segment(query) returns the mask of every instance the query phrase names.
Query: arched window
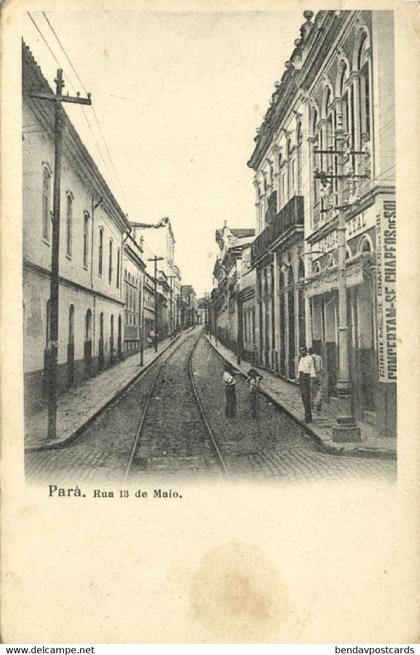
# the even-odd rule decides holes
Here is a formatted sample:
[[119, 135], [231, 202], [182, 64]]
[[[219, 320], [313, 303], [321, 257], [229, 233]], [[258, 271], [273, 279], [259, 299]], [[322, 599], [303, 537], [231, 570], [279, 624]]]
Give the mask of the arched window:
[[113, 241], [111, 238], [109, 241], [109, 257], [108, 276], [108, 280], [110, 284], [112, 280], [112, 274], [113, 254]]
[[103, 340], [104, 338], [104, 316], [103, 312], [101, 312], [100, 317], [100, 339]]
[[91, 340], [92, 332], [92, 312], [89, 308], [86, 313], [85, 324], [85, 341], [89, 341]]
[[84, 268], [88, 269], [89, 249], [89, 230], [90, 218], [89, 213], [85, 210], [83, 220], [83, 264]]
[[70, 344], [74, 344], [74, 306], [72, 303], [69, 308], [69, 316], [68, 337], [68, 343]]
[[369, 44], [366, 32], [361, 41], [358, 54], [358, 59], [357, 63], [360, 74], [360, 103], [361, 133], [364, 140], [367, 141], [370, 139], [371, 126], [370, 113], [371, 109], [370, 88], [370, 64], [368, 54]]
[[354, 140], [354, 135], [352, 103], [352, 85], [347, 83], [349, 75], [349, 67], [346, 61], [341, 61], [339, 65], [338, 72], [337, 93], [341, 100], [343, 127], [345, 134], [348, 138], [349, 145], [352, 145]]
[[363, 236], [360, 240], [358, 248], [358, 252], [361, 253], [368, 253], [373, 251], [372, 241], [371, 240], [368, 236]]
[[312, 264], [312, 272], [314, 275], [320, 273], [321, 271], [321, 267], [319, 262], [317, 261]]
[[114, 337], [114, 315], [111, 315], [110, 320], [110, 336], [112, 340]]
[[99, 227], [99, 236], [98, 257], [98, 272], [99, 276], [102, 276], [103, 268], [103, 227]]
[[43, 184], [42, 207], [42, 238], [49, 242], [50, 236], [50, 207], [51, 185], [51, 172], [49, 168], [45, 165], [43, 168]]
[[71, 192], [67, 192], [66, 197], [66, 252], [67, 256], [71, 257], [72, 253], [72, 246], [73, 224], [73, 196]]
[[119, 288], [120, 286], [120, 267], [121, 263], [120, 260], [121, 254], [120, 247], [117, 251], [117, 264], [116, 283], [116, 287]]

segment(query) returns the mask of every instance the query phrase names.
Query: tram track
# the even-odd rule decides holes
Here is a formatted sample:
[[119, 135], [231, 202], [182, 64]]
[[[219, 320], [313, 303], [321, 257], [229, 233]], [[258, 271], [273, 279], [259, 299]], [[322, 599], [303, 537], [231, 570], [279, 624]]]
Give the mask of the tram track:
[[[183, 345], [185, 345], [186, 339], [178, 344], [167, 356], [164, 361], [159, 363], [154, 373], [154, 377], [149, 389], [137, 426], [136, 432], [128, 463], [125, 470], [124, 477], [124, 481], [128, 480], [133, 470], [133, 466], [139, 449], [142, 444], [142, 437], [147, 421], [150, 416], [150, 410], [151, 402], [155, 394], [158, 384], [161, 379], [166, 368], [172, 359]], [[188, 377], [190, 385], [191, 395], [194, 400], [197, 407], [201, 422], [204, 427], [213, 456], [223, 476], [231, 481], [233, 481], [220, 448], [215, 434], [209, 422], [195, 383], [192, 362], [195, 351], [199, 342], [202, 337], [202, 333], [200, 332], [194, 343], [188, 355], [187, 364]], [[196, 420], [190, 423], [196, 428]], [[187, 340], [193, 339], [195, 335], [191, 335]], [[168, 405], [167, 411], [171, 410]]]

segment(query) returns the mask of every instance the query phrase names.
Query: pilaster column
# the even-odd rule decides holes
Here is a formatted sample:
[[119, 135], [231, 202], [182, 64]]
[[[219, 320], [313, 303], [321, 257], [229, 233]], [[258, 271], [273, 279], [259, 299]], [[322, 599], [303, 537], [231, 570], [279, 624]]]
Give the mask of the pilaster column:
[[276, 191], [276, 212], [280, 211], [280, 179], [279, 160], [279, 156], [280, 150], [279, 145], [275, 144], [272, 149], [273, 155], [273, 167], [274, 187], [273, 191]]
[[[360, 75], [357, 71], [352, 74], [352, 81], [353, 99], [352, 105], [353, 115], [352, 117], [354, 129], [354, 142], [352, 146], [354, 150], [361, 150], [361, 114], [360, 91]], [[360, 156], [354, 157], [355, 167], [355, 173], [358, 174], [359, 170], [359, 162]]]
[[261, 208], [260, 210], [261, 202], [260, 196], [259, 183], [257, 177], [255, 177], [253, 181], [254, 186], [255, 190], [255, 197], [256, 219], [256, 233], [258, 234], [261, 230]]
[[276, 364], [276, 369], [278, 370], [280, 362], [280, 307], [279, 286], [280, 264], [278, 251], [275, 251], [273, 265], [274, 265], [273, 276], [274, 311], [274, 344]]

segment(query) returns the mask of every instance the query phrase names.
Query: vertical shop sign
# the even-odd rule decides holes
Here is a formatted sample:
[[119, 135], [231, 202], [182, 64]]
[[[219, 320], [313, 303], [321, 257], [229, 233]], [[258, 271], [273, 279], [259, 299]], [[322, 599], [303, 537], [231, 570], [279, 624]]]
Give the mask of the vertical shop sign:
[[376, 217], [376, 247], [377, 269], [377, 319], [378, 341], [378, 358], [379, 382], [395, 382], [397, 378], [397, 343], [396, 320], [396, 205], [394, 200], [384, 200], [382, 210]]

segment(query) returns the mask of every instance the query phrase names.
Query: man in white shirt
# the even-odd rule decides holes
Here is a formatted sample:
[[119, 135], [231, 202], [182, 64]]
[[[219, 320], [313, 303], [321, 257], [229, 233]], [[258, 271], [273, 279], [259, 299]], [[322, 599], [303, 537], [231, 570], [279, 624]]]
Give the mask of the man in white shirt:
[[298, 368], [299, 382], [302, 400], [305, 411], [305, 423], [308, 423], [312, 421], [311, 403], [311, 379], [316, 377], [314, 362], [311, 355], [307, 352], [306, 347], [300, 347], [299, 352], [300, 357], [299, 359]]
[[317, 353], [311, 348], [307, 349], [313, 360], [316, 376], [312, 381], [311, 396], [312, 394], [312, 403], [318, 412], [320, 412], [322, 408], [323, 382], [323, 364], [321, 356]]

